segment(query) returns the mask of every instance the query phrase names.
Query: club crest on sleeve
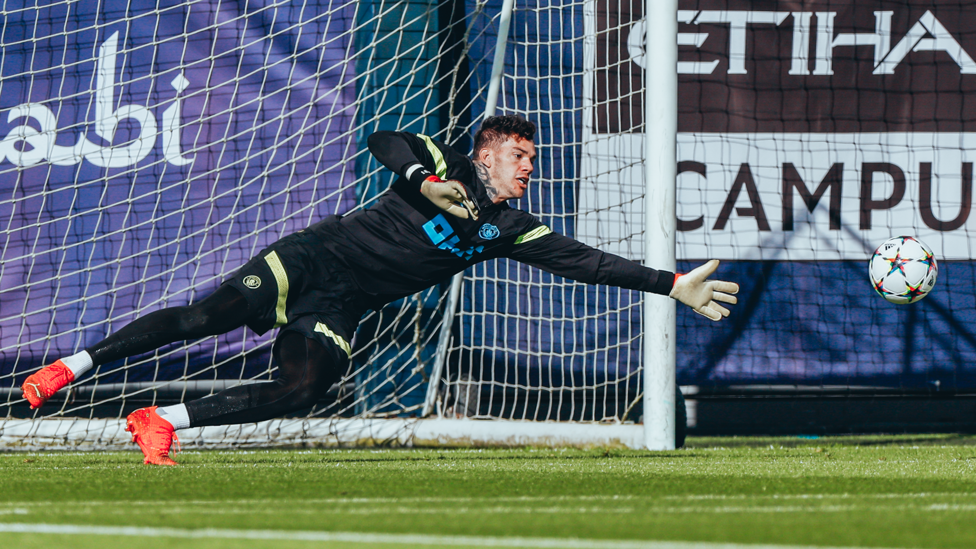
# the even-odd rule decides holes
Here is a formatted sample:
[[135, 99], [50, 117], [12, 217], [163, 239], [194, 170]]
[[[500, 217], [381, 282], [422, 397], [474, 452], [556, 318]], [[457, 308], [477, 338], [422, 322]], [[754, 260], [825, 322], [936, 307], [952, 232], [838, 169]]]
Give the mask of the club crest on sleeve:
[[261, 284], [261, 279], [257, 276], [253, 275], [249, 275], [243, 278], [243, 283], [247, 288], [251, 289], [255, 289], [259, 288]]
[[489, 223], [485, 223], [479, 230], [479, 237], [485, 240], [490, 240], [494, 239], [498, 237], [500, 233], [499, 229], [495, 226]]

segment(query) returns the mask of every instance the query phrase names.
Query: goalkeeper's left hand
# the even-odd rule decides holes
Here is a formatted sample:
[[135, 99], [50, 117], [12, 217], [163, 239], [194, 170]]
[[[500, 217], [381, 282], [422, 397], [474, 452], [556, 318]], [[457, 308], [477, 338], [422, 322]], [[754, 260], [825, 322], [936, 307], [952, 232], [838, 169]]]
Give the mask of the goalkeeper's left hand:
[[723, 281], [705, 280], [718, 268], [719, 261], [713, 259], [688, 273], [676, 275], [674, 285], [669, 296], [689, 306], [696, 312], [714, 321], [718, 321], [730, 314], [730, 310], [716, 302], [718, 301], [731, 304], [737, 303], [737, 299], [733, 294], [737, 293], [739, 289], [738, 283]]
[[435, 175], [431, 175], [425, 179], [421, 185], [421, 193], [440, 209], [459, 218], [477, 220], [480, 212], [474, 202], [468, 197], [466, 189], [459, 181], [452, 180], [444, 181]]

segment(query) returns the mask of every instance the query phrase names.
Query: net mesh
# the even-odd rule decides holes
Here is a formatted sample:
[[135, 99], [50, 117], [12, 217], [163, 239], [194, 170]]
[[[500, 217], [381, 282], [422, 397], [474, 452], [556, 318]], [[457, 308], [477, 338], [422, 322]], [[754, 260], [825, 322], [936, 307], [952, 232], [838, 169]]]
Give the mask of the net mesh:
[[[26, 376], [44, 365], [88, 347], [138, 316], [160, 308], [185, 305], [201, 299], [263, 247], [330, 214], [348, 212], [367, 205], [393, 181], [368, 154], [364, 139], [381, 128], [410, 131], [463, 145], [471, 131], [471, 97], [481, 94], [485, 83], [472, 78], [465, 43], [478, 38], [466, 28], [464, 2], [142, 2], [120, 4], [62, 2], [4, 10], [0, 46], [3, 121], [0, 172], [0, 385], [4, 386], [0, 415], [8, 417], [121, 417], [134, 407], [188, 400], [238, 383], [274, 378], [271, 338], [242, 329], [222, 336], [167, 346], [152, 353], [99, 367], [35, 414], [27, 411], [18, 389]], [[423, 401], [443, 292], [437, 287], [368, 314], [358, 334], [351, 370], [311, 414], [368, 417], [415, 413]], [[468, 17], [491, 19], [477, 8]]]
[[[165, 348], [99, 368], [37, 414], [26, 410], [18, 389], [25, 376], [43, 365], [85, 348], [143, 313], [198, 301], [263, 247], [327, 215], [366, 206], [393, 181], [366, 152], [365, 137], [379, 129], [429, 134], [466, 152], [483, 111], [497, 35], [501, 1], [132, 2], [5, 4], [0, 38], [0, 283], [0, 410], [7, 432], [17, 417], [119, 418], [136, 406], [183, 401], [238, 383], [274, 378], [270, 341], [245, 330]], [[976, 82], [976, 10], [965, 1], [831, 2], [781, 11], [758, 2], [687, 0], [679, 10], [678, 269], [683, 272], [712, 257], [724, 260], [717, 275], [744, 287], [732, 319], [716, 326], [679, 307], [678, 383], [706, 389], [764, 385], [964, 392], [976, 388], [973, 300], [962, 281], [972, 280], [970, 241], [973, 112], [966, 98]], [[307, 416], [318, 418], [418, 417], [430, 392], [436, 416], [625, 423], [640, 419], [641, 296], [638, 292], [575, 283], [504, 259], [479, 264], [466, 272], [442, 380], [430, 380], [449, 281], [368, 314], [357, 332], [351, 371]], [[643, 258], [642, 85], [643, 2], [608, 0], [519, 0], [512, 18], [498, 112], [524, 115], [539, 125], [537, 170], [527, 195], [514, 205], [537, 215], [555, 231], [640, 262]], [[917, 236], [935, 250], [943, 272], [933, 294], [911, 307], [895, 308], [872, 293], [864, 264], [876, 244], [902, 233]], [[226, 444], [265, 440], [243, 427], [220, 434]], [[91, 421], [77, 420], [83, 435], [105, 436]]]
[[[578, 283], [503, 258], [474, 266], [464, 287], [458, 330], [450, 356], [447, 387], [455, 399], [447, 412], [465, 416], [527, 420], [620, 422], [638, 420], [641, 343], [640, 292]], [[498, 111], [522, 115], [538, 124], [537, 146], [538, 158], [531, 188], [516, 206], [537, 215], [556, 232], [576, 237], [608, 251], [616, 245], [628, 246], [643, 224], [643, 204], [629, 205], [628, 235], [586, 235], [585, 220], [603, 215], [614, 199], [598, 188], [599, 183], [617, 184], [627, 180], [628, 174], [591, 173], [594, 159], [586, 154], [596, 140], [589, 123], [593, 83], [607, 80], [594, 76], [592, 26], [597, 6], [592, 2], [556, 1], [552, 2], [516, 2]], [[638, 190], [634, 200], [641, 203], [643, 179], [639, 171], [632, 182]], [[639, 170], [639, 156], [631, 162]], [[605, 40], [606, 31], [596, 39]]]
[[[723, 260], [715, 277], [741, 283], [740, 302], [729, 321], [714, 325], [679, 306], [677, 381], [702, 397], [738, 395], [950, 395], [971, 393], [974, 387], [972, 309], [960, 282], [971, 280], [972, 112], [966, 99], [976, 81], [974, 7], [958, 0], [797, 4], [790, 11], [759, 2], [691, 1], [679, 2], [677, 246], [678, 270], [684, 273], [712, 257]], [[644, 2], [594, 1], [517, 3], [500, 107], [540, 122], [541, 181], [520, 204], [556, 229], [604, 250], [643, 261], [643, 150]], [[464, 414], [488, 417], [629, 421], [640, 396], [640, 295], [619, 289], [580, 285], [503, 260], [475, 267], [465, 288], [459, 337], [454, 340], [451, 382]], [[878, 245], [897, 235], [914, 235], [933, 249], [940, 263], [940, 279], [933, 294], [910, 306], [896, 307], [877, 296], [868, 280], [866, 262]], [[905, 419], [843, 420], [835, 429], [896, 429]], [[820, 424], [800, 403], [782, 421], [799, 430]], [[736, 429], [751, 422], [744, 417], [735, 425], [714, 417], [715, 425]]]

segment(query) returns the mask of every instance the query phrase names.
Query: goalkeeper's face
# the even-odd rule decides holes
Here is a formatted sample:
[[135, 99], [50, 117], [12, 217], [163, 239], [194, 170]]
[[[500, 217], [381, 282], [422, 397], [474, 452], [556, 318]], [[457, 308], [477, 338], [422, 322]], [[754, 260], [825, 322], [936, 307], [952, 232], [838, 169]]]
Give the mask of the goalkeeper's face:
[[511, 136], [499, 145], [482, 151], [482, 161], [487, 167], [492, 186], [496, 192], [492, 197], [493, 203], [499, 203], [511, 199], [521, 198], [524, 194], [534, 170], [534, 161], [536, 157], [536, 150], [533, 141], [516, 136]]

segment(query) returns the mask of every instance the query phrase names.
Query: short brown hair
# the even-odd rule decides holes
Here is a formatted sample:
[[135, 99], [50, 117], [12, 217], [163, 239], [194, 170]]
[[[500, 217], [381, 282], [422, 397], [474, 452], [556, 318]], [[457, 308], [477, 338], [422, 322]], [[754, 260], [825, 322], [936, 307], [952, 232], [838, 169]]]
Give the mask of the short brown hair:
[[476, 157], [482, 149], [496, 147], [511, 137], [518, 137], [532, 141], [537, 129], [535, 124], [518, 115], [505, 115], [503, 116], [492, 116], [485, 119], [475, 136], [474, 151]]

